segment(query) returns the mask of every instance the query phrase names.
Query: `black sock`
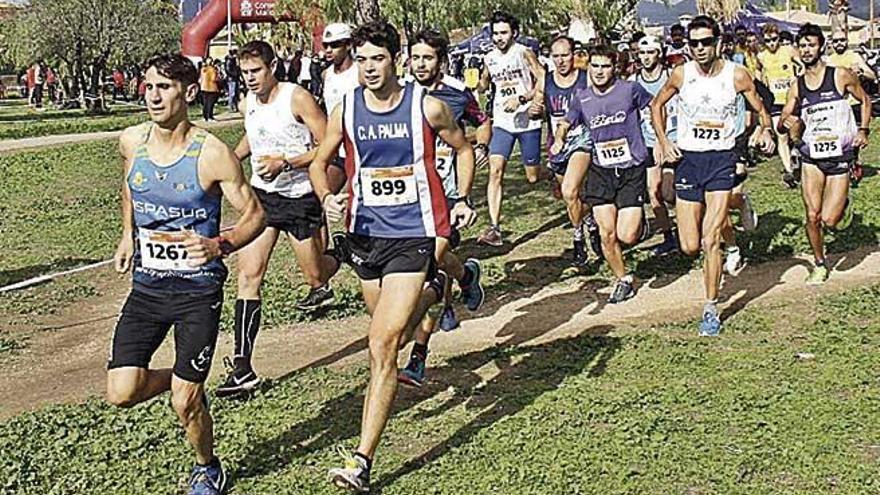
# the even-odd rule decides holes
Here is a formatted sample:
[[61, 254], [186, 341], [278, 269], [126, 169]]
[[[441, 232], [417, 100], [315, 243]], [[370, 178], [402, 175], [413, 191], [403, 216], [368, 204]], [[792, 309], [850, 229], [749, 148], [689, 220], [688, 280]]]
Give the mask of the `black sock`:
[[425, 359], [428, 351], [428, 347], [427, 344], [422, 344], [415, 342], [413, 346], [412, 353], [413, 355], [417, 355], [422, 358]]
[[235, 301], [234, 331], [235, 349], [234, 356], [234, 360], [240, 360], [249, 366], [251, 361], [251, 357], [253, 353], [255, 340], [259, 329], [261, 310], [261, 300], [247, 300], [239, 299]]
[[372, 460], [366, 456], [358, 452], [354, 452], [353, 456], [360, 459], [365, 462], [364, 463], [367, 471], [370, 471], [372, 466]]
[[468, 269], [466, 268], [462, 271], [464, 271], [464, 275], [462, 279], [459, 284], [460, 286], [465, 287], [469, 286], [472, 283], [473, 279], [473, 273]]

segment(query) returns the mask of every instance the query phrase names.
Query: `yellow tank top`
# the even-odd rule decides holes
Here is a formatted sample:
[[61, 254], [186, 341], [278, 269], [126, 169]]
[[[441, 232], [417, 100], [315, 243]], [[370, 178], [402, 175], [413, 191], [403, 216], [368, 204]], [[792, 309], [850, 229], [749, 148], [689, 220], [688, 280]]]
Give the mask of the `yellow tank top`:
[[761, 63], [764, 82], [768, 87], [774, 96], [774, 104], [781, 105], [785, 104], [789, 88], [794, 77], [793, 51], [788, 47], [779, 47], [776, 52], [772, 53], [766, 49], [759, 54], [759, 59]]
[[[860, 60], [860, 56], [851, 50], [846, 50], [842, 55], [834, 52], [827, 56], [827, 62], [829, 66], [845, 68], [851, 70], [854, 65], [858, 64]], [[850, 95], [847, 99], [850, 105], [856, 105], [860, 102]]]

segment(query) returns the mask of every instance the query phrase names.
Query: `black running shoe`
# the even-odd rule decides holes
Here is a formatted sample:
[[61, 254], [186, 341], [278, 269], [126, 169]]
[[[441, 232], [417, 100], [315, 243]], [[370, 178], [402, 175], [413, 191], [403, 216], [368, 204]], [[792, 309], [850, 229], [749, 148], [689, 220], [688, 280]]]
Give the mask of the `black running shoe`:
[[789, 172], [784, 172], [782, 180], [785, 185], [790, 189], [794, 189], [798, 187], [798, 183], [797, 179], [793, 173]]
[[327, 253], [335, 258], [340, 265], [344, 263], [351, 263], [351, 252], [348, 244], [348, 240], [346, 234], [342, 232], [334, 232], [331, 236], [333, 246]]
[[591, 248], [600, 261], [604, 260], [604, 254], [602, 248], [601, 237], [598, 225], [590, 214], [585, 220], [584, 225], [586, 226]]
[[608, 300], [608, 304], [616, 304], [627, 300], [635, 296], [635, 290], [631, 282], [623, 280], [619, 280], [613, 292]]
[[240, 358], [236, 358], [234, 366], [228, 357], [224, 357], [223, 361], [227, 371], [227, 375], [225, 381], [216, 390], [217, 397], [230, 397], [243, 394], [253, 389], [260, 383], [260, 379], [253, 370], [250, 364], [244, 359]]
[[586, 249], [586, 241], [582, 238], [580, 239], [573, 239], [573, 253], [572, 266], [578, 267], [582, 267], [586, 265], [588, 261], [588, 257]]
[[296, 304], [297, 309], [304, 310], [313, 310], [330, 303], [334, 297], [334, 293], [328, 282], [327, 284], [316, 288], [311, 288], [308, 294]]

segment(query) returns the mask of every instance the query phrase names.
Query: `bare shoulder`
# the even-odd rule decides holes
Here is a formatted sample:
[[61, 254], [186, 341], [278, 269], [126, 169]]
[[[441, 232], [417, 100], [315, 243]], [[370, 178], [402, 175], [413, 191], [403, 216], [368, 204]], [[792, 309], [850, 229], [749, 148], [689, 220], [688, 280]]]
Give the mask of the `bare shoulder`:
[[200, 160], [201, 164], [205, 165], [216, 173], [231, 164], [236, 164], [237, 160], [231, 148], [224, 142], [209, 132], [202, 130], [206, 135], [202, 148]]
[[430, 120], [434, 121], [435, 119], [439, 120], [442, 116], [448, 112], [448, 107], [443, 101], [435, 97], [428, 95], [424, 96], [424, 102], [423, 107], [426, 115]]
[[294, 105], [302, 104], [310, 101], [314, 101], [314, 96], [307, 90], [303, 87], [295, 83], [291, 98]]
[[151, 121], [143, 123], [125, 128], [120, 135], [119, 140], [119, 149], [122, 154], [127, 157], [133, 154], [134, 149], [143, 141], [152, 123]]

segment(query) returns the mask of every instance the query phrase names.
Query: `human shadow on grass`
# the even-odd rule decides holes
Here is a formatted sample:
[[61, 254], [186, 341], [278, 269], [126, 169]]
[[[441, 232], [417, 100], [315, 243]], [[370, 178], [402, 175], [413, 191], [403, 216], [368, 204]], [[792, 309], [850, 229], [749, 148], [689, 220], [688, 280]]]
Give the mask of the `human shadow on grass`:
[[826, 256], [836, 271], [848, 271], [860, 264], [869, 254], [878, 251], [878, 243], [880, 227], [865, 224], [863, 215], [855, 211], [851, 224], [845, 229], [832, 231], [830, 235], [826, 235]]
[[[489, 428], [502, 419], [517, 414], [546, 393], [554, 391], [567, 377], [587, 372], [592, 377], [601, 376], [620, 347], [619, 338], [606, 336], [614, 328], [606, 324], [589, 328], [580, 335], [533, 346], [504, 346], [451, 358], [446, 365], [434, 372], [446, 382], [444, 373], [459, 369], [477, 369], [493, 361], [499, 370], [495, 376], [485, 381], [472, 376], [469, 386], [457, 387], [455, 394], [443, 403], [428, 411], [421, 412], [415, 420], [439, 416], [461, 405], [469, 409], [481, 411], [478, 415], [446, 439], [433, 446], [426, 452], [408, 461], [387, 475], [379, 474], [373, 493], [378, 493], [401, 478], [440, 458], [449, 452], [469, 442], [483, 430]], [[420, 390], [411, 393], [422, 395]]]
[[[392, 413], [392, 422], [403, 412], [448, 390], [450, 386], [466, 392], [467, 396], [455, 396], [444, 404], [450, 408], [464, 402], [470, 407], [479, 407], [487, 399], [497, 404], [444, 443], [448, 448], [432, 449], [437, 455], [505, 416], [516, 413], [545, 392], [552, 390], [567, 376], [579, 373], [592, 364], [592, 373], [599, 376], [620, 345], [617, 338], [604, 336], [613, 328], [607, 325], [589, 328], [580, 336], [528, 347], [506, 346], [477, 351], [452, 358], [444, 365], [430, 370], [432, 379], [416, 391], [399, 389]], [[232, 462], [238, 466], [229, 473], [232, 481], [260, 477], [280, 471], [308, 454], [330, 448], [359, 435], [365, 384], [361, 383], [320, 406], [321, 412], [313, 418], [284, 428], [275, 437], [249, 444], [249, 449], [240, 459]], [[469, 394], [483, 381], [475, 371], [493, 361], [501, 371], [498, 376], [492, 379], [474, 397]], [[439, 407], [434, 412], [441, 415], [448, 407]], [[403, 474], [396, 472], [393, 479]]]
[[[567, 215], [563, 214], [557, 214], [547, 220], [539, 226], [534, 229], [516, 237], [511, 240], [508, 236], [502, 246], [496, 247], [478, 244], [476, 236], [472, 236], [462, 240], [461, 245], [456, 249], [456, 253], [463, 259], [472, 257], [483, 260], [506, 255], [513, 251], [516, 248], [536, 238], [540, 235], [555, 228], [565, 225], [568, 221]], [[475, 231], [470, 234], [479, 234]]]
[[0, 270], [0, 286], [5, 285], [12, 284], [35, 277], [52, 273], [52, 272], [74, 268], [102, 261], [100, 258], [65, 258], [54, 262], [38, 264], [7, 270]]

